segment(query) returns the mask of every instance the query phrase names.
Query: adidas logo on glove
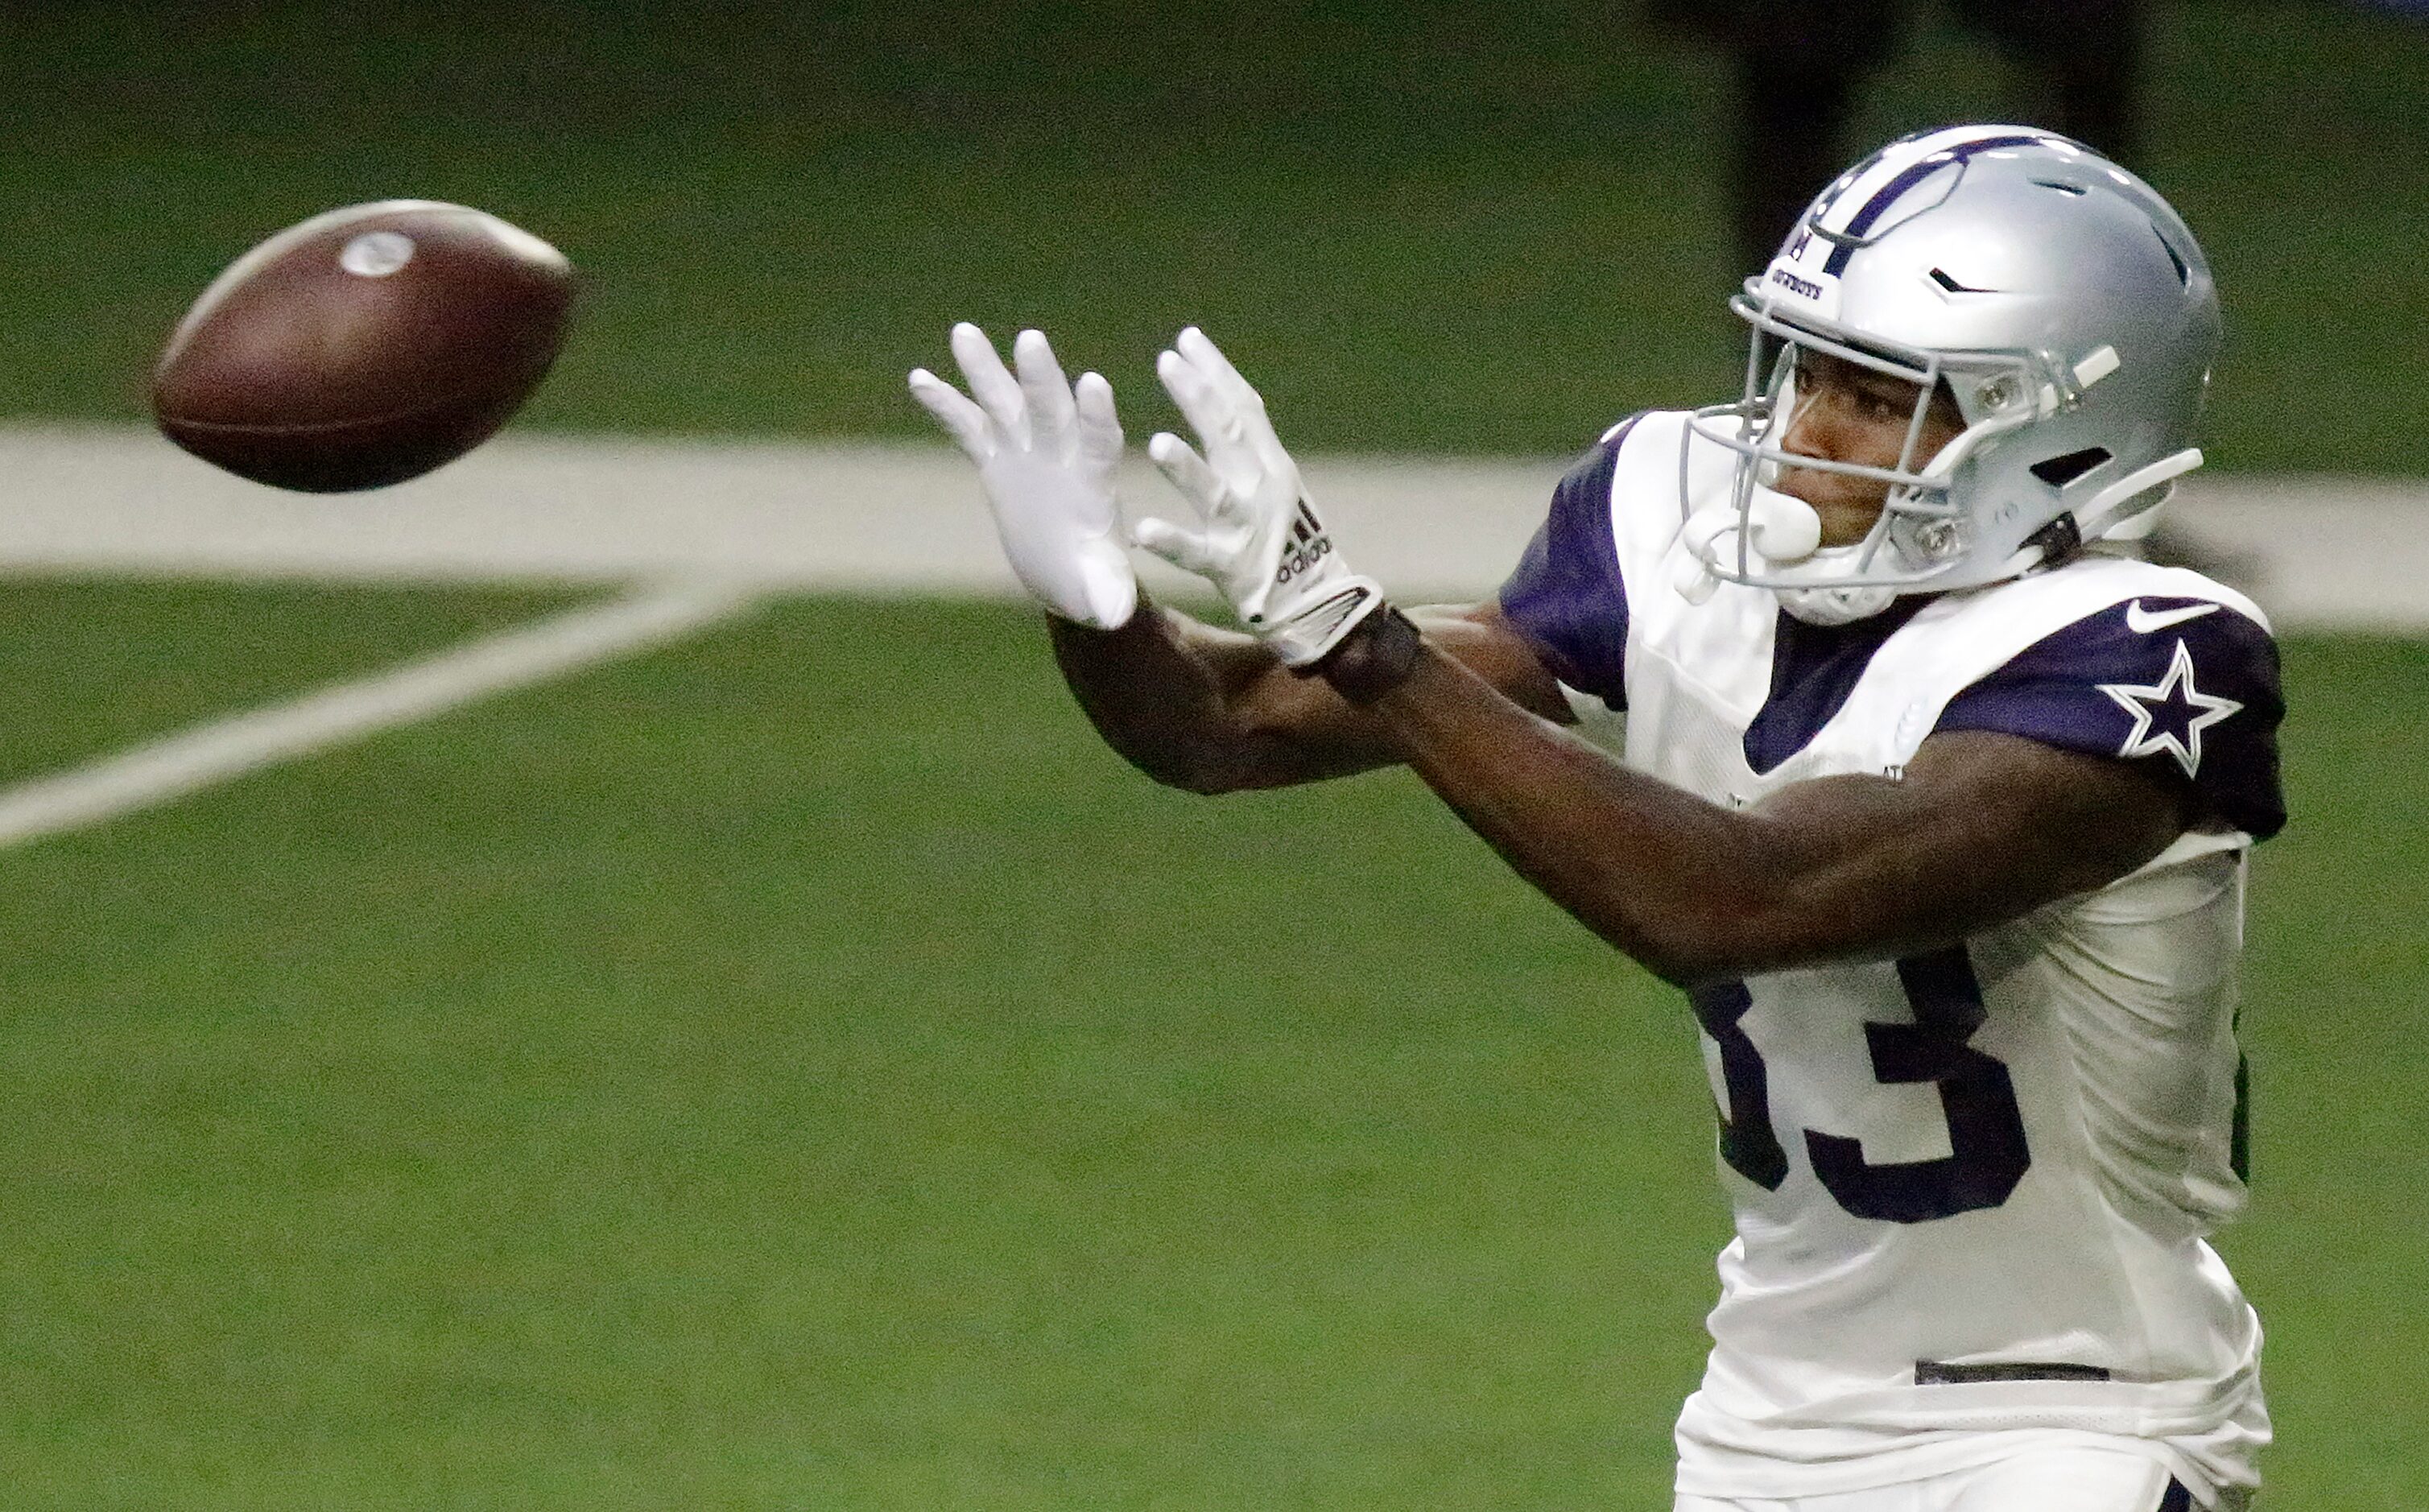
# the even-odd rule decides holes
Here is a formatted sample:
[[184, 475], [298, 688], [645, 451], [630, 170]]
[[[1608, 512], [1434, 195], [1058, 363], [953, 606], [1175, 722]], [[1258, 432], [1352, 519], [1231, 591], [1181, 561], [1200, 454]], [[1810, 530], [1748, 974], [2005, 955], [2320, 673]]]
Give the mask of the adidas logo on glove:
[[1277, 588], [1288, 584], [1293, 578], [1313, 569], [1322, 557], [1332, 550], [1331, 542], [1307, 502], [1301, 498], [1292, 527], [1292, 539], [1280, 559], [1274, 581]]

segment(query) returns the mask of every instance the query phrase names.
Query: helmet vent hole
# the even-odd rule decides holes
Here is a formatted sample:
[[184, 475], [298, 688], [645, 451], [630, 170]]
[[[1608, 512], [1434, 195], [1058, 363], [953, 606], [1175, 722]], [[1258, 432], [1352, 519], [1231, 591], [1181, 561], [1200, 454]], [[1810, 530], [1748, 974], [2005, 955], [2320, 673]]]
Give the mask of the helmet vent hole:
[[2188, 262], [2155, 224], [2154, 232], [2159, 241], [2171, 262], [2181, 284], [2189, 287], [2189, 272]]
[[1966, 286], [1942, 269], [1933, 268], [1928, 274], [1934, 282], [1948, 292], [1991, 292], [1995, 291]]
[[2095, 446], [2048, 458], [2032, 465], [2029, 470], [2035, 476], [2054, 488], [2061, 489], [2093, 469], [2111, 459], [2112, 454], [2105, 448]]
[[2031, 181], [2037, 186], [2064, 193], [2074, 197], [2081, 197], [2087, 194], [2088, 191], [2084, 186], [2057, 181], [2043, 179], [2038, 179]]

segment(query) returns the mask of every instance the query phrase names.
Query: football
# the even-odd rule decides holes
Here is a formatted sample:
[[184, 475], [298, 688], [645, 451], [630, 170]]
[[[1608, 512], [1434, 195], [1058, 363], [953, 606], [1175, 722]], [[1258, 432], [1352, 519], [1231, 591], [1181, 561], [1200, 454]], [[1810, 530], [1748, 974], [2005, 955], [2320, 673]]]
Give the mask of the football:
[[537, 388], [561, 348], [575, 286], [569, 259], [543, 240], [483, 211], [436, 201], [393, 200], [335, 209], [279, 233], [242, 256], [209, 285], [171, 335], [154, 372], [151, 400], [160, 430], [186, 451], [246, 478], [295, 490], [331, 492], [373, 489], [413, 478], [459, 457], [494, 434]]

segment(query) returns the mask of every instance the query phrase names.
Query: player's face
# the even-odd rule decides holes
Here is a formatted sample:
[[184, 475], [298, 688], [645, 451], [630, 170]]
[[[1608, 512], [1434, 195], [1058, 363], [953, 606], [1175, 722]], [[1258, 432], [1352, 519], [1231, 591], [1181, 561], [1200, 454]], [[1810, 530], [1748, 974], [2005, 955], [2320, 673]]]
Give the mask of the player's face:
[[[1788, 454], [1881, 468], [1898, 468], [1920, 388], [1916, 385], [1827, 354], [1801, 350], [1796, 357], [1794, 406], [1779, 446]], [[1890, 486], [1886, 481], [1812, 469], [1784, 468], [1774, 487], [1812, 506], [1821, 517], [1823, 546], [1847, 545], [1862, 540], [1880, 515]], [[1920, 469], [1965, 426], [1953, 398], [1943, 385], [1933, 397], [1908, 466]]]

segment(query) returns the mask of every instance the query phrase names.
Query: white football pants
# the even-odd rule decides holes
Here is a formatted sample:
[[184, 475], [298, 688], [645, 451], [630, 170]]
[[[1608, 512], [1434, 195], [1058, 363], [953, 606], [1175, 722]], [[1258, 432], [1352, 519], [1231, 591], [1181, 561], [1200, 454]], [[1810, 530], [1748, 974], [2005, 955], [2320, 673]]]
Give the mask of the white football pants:
[[2076, 1446], [2053, 1446], [2025, 1452], [2006, 1460], [1938, 1477], [1864, 1490], [1783, 1499], [1718, 1499], [1681, 1494], [1675, 1501], [1675, 1512], [2206, 1512], [2158, 1462], [2125, 1451]]

